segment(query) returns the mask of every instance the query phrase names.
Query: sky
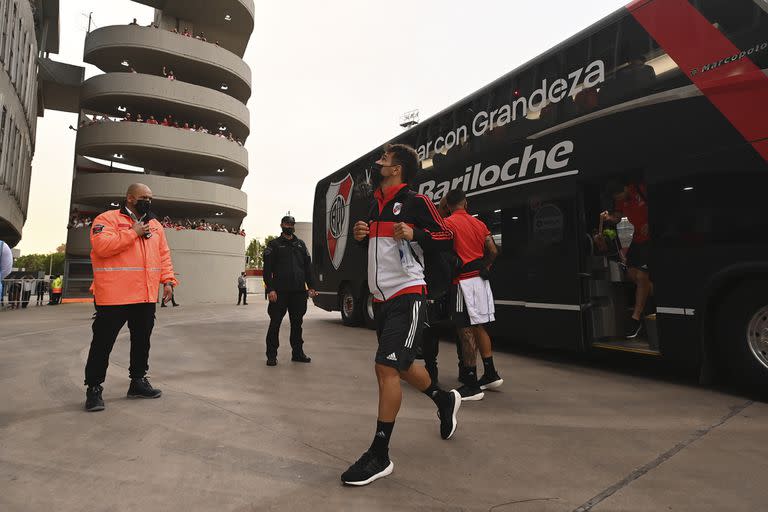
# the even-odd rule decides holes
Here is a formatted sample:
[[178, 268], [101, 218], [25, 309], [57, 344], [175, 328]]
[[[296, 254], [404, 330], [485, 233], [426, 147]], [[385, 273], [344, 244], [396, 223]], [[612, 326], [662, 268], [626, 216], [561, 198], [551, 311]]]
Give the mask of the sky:
[[[381, 3], [370, 0], [255, 0], [255, 27], [244, 58], [252, 71], [252, 95], [248, 103], [251, 116], [251, 134], [245, 145], [249, 153], [249, 174], [242, 187], [248, 196], [248, 214], [243, 224], [248, 240], [279, 233], [279, 219], [289, 211], [300, 221], [310, 221], [316, 182], [400, 133], [400, 115], [417, 108], [422, 121], [627, 4], [629, 0], [475, 0], [390, 0]], [[76, 124], [76, 114], [48, 111], [38, 121], [28, 215], [19, 247], [21, 253], [52, 252], [65, 241], [71, 191], [75, 134], [67, 126]], [[89, 12], [96, 27], [129, 23], [135, 17], [145, 25], [153, 19], [152, 9], [128, 0], [61, 0], [60, 51], [53, 59], [81, 66]], [[101, 72], [86, 64], [86, 79]]]

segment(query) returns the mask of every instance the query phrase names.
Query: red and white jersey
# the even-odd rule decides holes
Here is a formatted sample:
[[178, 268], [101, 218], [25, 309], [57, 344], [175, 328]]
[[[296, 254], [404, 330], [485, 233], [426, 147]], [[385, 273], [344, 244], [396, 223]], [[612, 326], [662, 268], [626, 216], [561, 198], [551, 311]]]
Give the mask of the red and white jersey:
[[[451, 249], [453, 235], [445, 226], [433, 203], [425, 196], [417, 194], [403, 185], [390, 188], [383, 192], [380, 188], [374, 193], [375, 200], [369, 213], [368, 221], [370, 228], [368, 244], [368, 286], [376, 301], [384, 301], [408, 293], [426, 293], [425, 268], [424, 251]], [[404, 222], [414, 230], [414, 236], [411, 242], [396, 241], [393, 236], [395, 224]], [[406, 261], [414, 264], [404, 265]]]

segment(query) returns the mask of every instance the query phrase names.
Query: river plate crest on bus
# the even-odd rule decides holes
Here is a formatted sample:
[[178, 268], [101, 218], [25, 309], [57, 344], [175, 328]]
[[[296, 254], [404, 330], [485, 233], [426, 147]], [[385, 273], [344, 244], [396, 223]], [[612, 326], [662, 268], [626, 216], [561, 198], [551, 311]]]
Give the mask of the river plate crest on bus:
[[349, 173], [343, 180], [331, 183], [326, 194], [326, 237], [329, 256], [334, 268], [338, 270], [344, 257], [348, 237], [349, 217], [349, 211], [354, 181]]

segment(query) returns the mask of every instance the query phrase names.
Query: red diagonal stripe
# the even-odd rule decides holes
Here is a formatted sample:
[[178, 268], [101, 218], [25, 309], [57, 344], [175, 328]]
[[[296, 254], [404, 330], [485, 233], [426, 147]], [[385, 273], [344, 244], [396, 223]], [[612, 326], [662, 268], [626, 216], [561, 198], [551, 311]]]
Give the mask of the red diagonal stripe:
[[[636, 19], [662, 47], [710, 101], [756, 149], [764, 158], [768, 159], [764, 145], [758, 142], [768, 137], [768, 78], [747, 56], [720, 66], [712, 70], [701, 72], [702, 67], [739, 54], [748, 48], [739, 49], [686, 0], [657, 0], [649, 3], [633, 2], [628, 7]], [[693, 69], [700, 71], [691, 76]], [[758, 44], [766, 41], [753, 41]]]

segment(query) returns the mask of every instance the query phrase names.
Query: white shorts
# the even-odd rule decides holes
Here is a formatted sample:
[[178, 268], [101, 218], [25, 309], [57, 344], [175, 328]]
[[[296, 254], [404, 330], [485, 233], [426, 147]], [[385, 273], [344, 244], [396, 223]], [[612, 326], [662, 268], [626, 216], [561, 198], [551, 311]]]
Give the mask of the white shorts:
[[495, 309], [493, 295], [489, 281], [477, 276], [459, 281], [457, 288], [456, 311], [458, 314], [465, 313], [469, 320], [470, 325], [482, 325], [495, 321]]

